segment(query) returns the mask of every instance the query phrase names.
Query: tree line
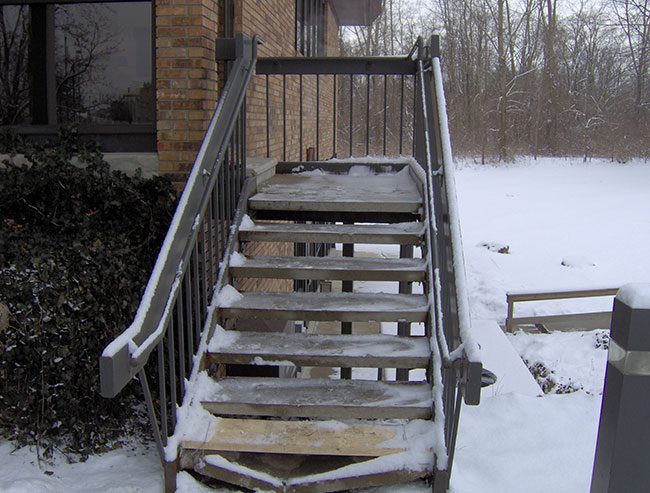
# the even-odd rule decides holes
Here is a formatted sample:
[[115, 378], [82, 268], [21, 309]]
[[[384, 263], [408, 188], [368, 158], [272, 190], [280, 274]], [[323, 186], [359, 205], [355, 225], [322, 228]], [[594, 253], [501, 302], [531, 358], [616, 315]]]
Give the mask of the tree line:
[[382, 14], [371, 27], [352, 28], [342, 34], [341, 41], [343, 54], [377, 55], [407, 53], [418, 35], [441, 34], [441, 55], [452, 138], [456, 153], [486, 161], [507, 161], [518, 155], [578, 155], [587, 160], [595, 156], [624, 161], [634, 157], [650, 158], [650, 88], [648, 82], [650, 59], [650, 0], [583, 0], [577, 4], [568, 0], [429, 0], [415, 4], [408, 0], [385, 0]]

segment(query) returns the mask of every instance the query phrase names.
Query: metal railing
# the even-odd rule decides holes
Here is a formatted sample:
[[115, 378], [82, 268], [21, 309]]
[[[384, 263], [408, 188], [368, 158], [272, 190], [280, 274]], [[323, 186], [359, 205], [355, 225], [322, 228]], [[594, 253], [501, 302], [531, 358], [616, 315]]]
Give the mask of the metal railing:
[[465, 270], [456, 199], [453, 164], [439, 59], [439, 38], [433, 35], [426, 46], [420, 37], [417, 43], [416, 110], [414, 128], [414, 158], [422, 167], [425, 185], [426, 237], [427, 279], [425, 288], [430, 298], [428, 322], [433, 352], [441, 363], [439, 375], [433, 367], [432, 380], [443, 388], [442, 402], [434, 402], [434, 416], [444, 413], [444, 433], [448, 456], [437, 459], [438, 474], [435, 486], [438, 491], [446, 491], [452, 467], [462, 399], [468, 404], [477, 405], [480, 400], [482, 365], [477, 344], [472, 337], [467, 294], [465, 288]]
[[[427, 241], [423, 253], [429, 267], [424, 291], [430, 300], [425, 334], [430, 338], [433, 361], [427, 375], [434, 388], [433, 417], [445, 439], [445, 450], [436, 454], [436, 489], [443, 491], [448, 485], [462, 397], [468, 405], [479, 403], [482, 368], [477, 346], [471, 336], [452, 163], [436, 37], [426, 47], [420, 39], [408, 56], [361, 58], [269, 58], [256, 61], [256, 41], [238, 35], [235, 41], [216, 46], [219, 58], [234, 59], [218, 105], [176, 211], [133, 324], [104, 350], [100, 362], [102, 396], [113, 397], [136, 375], [142, 387], [158, 446], [164, 461], [164, 447], [175, 426], [175, 411], [185, 392], [185, 378], [199, 366], [201, 349], [215, 324], [212, 300], [227, 281], [227, 266], [222, 264], [232, 250], [236, 233], [231, 227], [242, 216], [249, 188], [245, 179], [246, 129], [246, 92], [262, 88], [266, 98], [265, 126], [247, 128], [264, 133], [267, 155], [284, 160], [364, 155], [412, 155], [416, 162], [412, 168], [423, 182]], [[271, 104], [269, 92], [282, 89], [280, 103]], [[308, 103], [316, 112], [315, 118], [309, 117], [303, 110]], [[153, 398], [148, 379], [154, 374], [156, 385]], [[259, 77], [249, 85], [255, 66]]]
[[[255, 82], [264, 94], [265, 101], [264, 130], [266, 138], [266, 155], [284, 161], [298, 161], [369, 155], [395, 155], [412, 154], [415, 95], [415, 65], [411, 57], [331, 57], [289, 58], [261, 58], [257, 64]], [[280, 98], [269, 96], [280, 93]]]
[[[197, 364], [196, 355], [205, 330], [211, 330], [213, 313], [210, 300], [225, 282], [222, 261], [232, 249], [231, 226], [237, 222], [236, 214], [241, 212], [240, 201], [244, 199], [246, 170], [245, 150], [246, 134], [246, 91], [256, 62], [257, 38], [249, 39], [241, 35], [232, 40], [230, 47], [234, 61], [228, 71], [229, 76], [178, 205], [132, 325], [105, 349], [100, 359], [101, 392], [104, 397], [113, 397], [135, 376], [140, 381], [160, 454], [164, 462], [163, 449], [174, 430], [177, 405], [181, 404], [185, 391], [185, 381]], [[154, 398], [149, 383], [150, 376], [155, 381]]]

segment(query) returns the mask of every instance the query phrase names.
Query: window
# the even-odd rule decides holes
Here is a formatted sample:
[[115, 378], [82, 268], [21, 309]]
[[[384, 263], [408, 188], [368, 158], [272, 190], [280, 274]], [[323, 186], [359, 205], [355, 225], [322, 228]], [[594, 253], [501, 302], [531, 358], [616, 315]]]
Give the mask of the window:
[[324, 0], [296, 0], [296, 50], [306, 56], [320, 56], [324, 55]]
[[81, 134], [94, 134], [99, 142], [106, 141], [105, 150], [155, 150], [155, 97], [153, 71], [152, 28], [152, 7], [150, 2], [57, 3], [49, 4], [39, 2], [0, 6], [0, 125], [14, 127], [18, 132], [35, 135], [54, 134], [60, 125], [77, 124]]

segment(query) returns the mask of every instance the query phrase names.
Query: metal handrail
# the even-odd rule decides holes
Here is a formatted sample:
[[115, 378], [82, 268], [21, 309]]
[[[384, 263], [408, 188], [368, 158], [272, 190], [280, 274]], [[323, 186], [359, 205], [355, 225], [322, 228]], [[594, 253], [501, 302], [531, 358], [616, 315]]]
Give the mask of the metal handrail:
[[[207, 208], [222, 168], [224, 159], [229, 152], [243, 161], [243, 168], [238, 171], [239, 189], [245, 175], [245, 153], [232, 147], [231, 137], [236, 130], [243, 134], [245, 125], [241, 125], [240, 115], [244, 106], [246, 91], [256, 62], [258, 38], [250, 39], [240, 35], [235, 40], [236, 59], [233, 65], [217, 106], [172, 220], [133, 322], [127, 329], [104, 349], [100, 359], [101, 394], [105, 397], [114, 397], [146, 364], [150, 354], [163, 339], [172, 320], [172, 307], [177, 300], [182, 283], [192, 264], [190, 258], [196, 249], [197, 240], [201, 234]], [[203, 309], [208, 304], [204, 286]], [[204, 269], [202, 280], [204, 284], [208, 275]], [[243, 129], [236, 129], [239, 124]]]

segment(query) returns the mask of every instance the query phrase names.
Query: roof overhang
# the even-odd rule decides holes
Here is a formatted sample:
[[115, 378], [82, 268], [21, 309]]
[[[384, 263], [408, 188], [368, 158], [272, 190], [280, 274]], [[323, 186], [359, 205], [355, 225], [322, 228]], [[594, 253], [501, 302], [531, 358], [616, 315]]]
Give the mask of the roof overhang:
[[369, 26], [380, 15], [382, 8], [382, 0], [328, 0], [329, 3], [338, 22], [339, 26]]

